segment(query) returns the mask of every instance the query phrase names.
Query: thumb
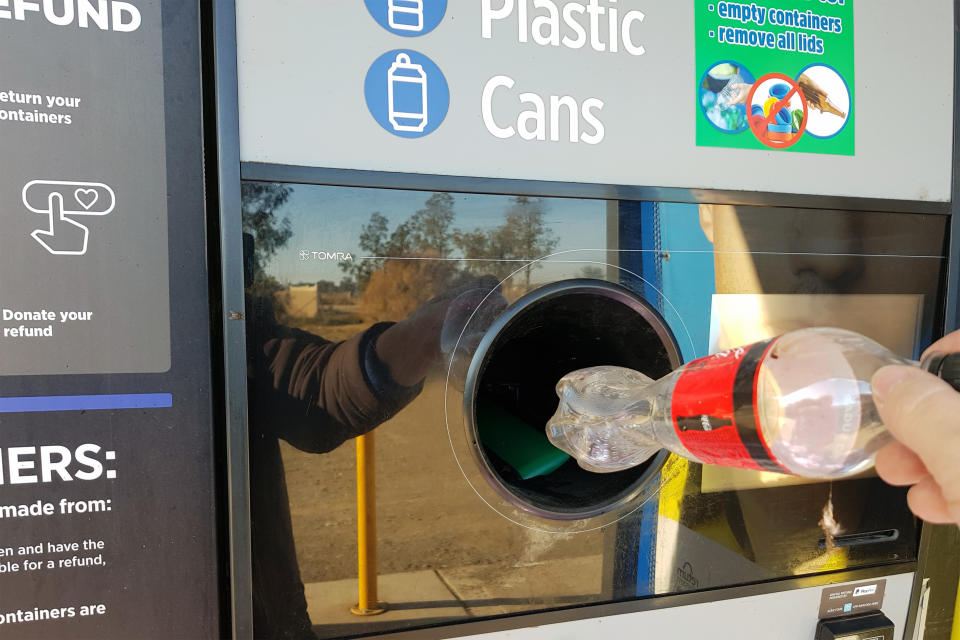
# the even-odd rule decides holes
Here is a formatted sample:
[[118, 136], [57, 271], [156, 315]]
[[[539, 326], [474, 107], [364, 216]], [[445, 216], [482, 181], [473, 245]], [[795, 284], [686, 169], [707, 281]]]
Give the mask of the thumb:
[[873, 398], [881, 418], [892, 435], [900, 442], [919, 456], [941, 489], [951, 514], [956, 522], [960, 522], [960, 425], [960, 394], [944, 381], [915, 367], [901, 366], [887, 366], [876, 372], [872, 380]]

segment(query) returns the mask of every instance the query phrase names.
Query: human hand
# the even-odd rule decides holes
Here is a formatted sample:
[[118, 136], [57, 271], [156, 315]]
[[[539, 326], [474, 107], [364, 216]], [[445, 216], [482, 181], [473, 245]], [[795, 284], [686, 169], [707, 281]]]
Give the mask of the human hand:
[[733, 105], [738, 104], [745, 104], [749, 95], [749, 93], [753, 85], [745, 83], [731, 83], [727, 88], [729, 91], [729, 104]]
[[[960, 394], [944, 381], [929, 373], [914, 367], [896, 365], [885, 367], [876, 372], [872, 379], [873, 397], [881, 417], [895, 440], [880, 450], [876, 457], [876, 469], [880, 477], [890, 484], [898, 486], [911, 486], [907, 498], [910, 509], [919, 517], [931, 523], [960, 523]], [[948, 335], [931, 346], [924, 355], [935, 352], [960, 352], [960, 330]]]

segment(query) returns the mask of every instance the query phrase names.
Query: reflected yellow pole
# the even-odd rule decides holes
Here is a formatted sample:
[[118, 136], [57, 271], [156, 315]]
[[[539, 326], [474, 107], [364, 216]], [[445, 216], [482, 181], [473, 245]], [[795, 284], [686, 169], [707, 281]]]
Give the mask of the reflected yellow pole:
[[377, 583], [375, 472], [375, 461], [374, 432], [356, 437], [357, 516], [358, 548], [358, 603], [350, 609], [354, 615], [369, 616], [381, 614], [387, 609], [378, 602]]

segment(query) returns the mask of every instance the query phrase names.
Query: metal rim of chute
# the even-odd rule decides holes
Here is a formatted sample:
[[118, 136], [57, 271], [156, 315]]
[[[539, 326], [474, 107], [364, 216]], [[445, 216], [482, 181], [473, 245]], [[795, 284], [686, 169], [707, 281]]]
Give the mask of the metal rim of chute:
[[[585, 532], [607, 526], [642, 507], [649, 499], [659, 493], [660, 482], [653, 482], [658, 478], [669, 455], [666, 451], [661, 451], [648, 462], [646, 468], [627, 490], [602, 503], [575, 511], [552, 510], [532, 504], [509, 489], [491, 467], [479, 441], [473, 403], [487, 358], [487, 352], [501, 334], [527, 310], [559, 296], [579, 293], [603, 296], [621, 304], [638, 314], [655, 332], [674, 368], [682, 363], [679, 347], [670, 326], [659, 312], [647, 301], [622, 285], [603, 280], [578, 278], [554, 281], [529, 292], [510, 305], [485, 329], [482, 339], [470, 354], [462, 387], [450, 384], [457, 352], [452, 353], [445, 386], [444, 415], [452, 452], [463, 476], [479, 498], [502, 517], [526, 528], [553, 533]], [[618, 266], [596, 261], [588, 262], [621, 271], [648, 286], [653, 286], [636, 274]], [[667, 301], [670, 309], [678, 318], [681, 327], [686, 333], [686, 327], [675, 308]], [[476, 313], [467, 322], [461, 335], [465, 334]], [[451, 420], [451, 409], [459, 411], [459, 417]], [[456, 419], [462, 421], [462, 429], [454, 428]]]

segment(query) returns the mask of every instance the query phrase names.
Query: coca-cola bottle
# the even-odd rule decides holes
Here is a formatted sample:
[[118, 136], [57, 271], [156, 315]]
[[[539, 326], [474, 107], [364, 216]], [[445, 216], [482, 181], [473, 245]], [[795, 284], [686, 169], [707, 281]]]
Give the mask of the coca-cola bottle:
[[862, 335], [841, 329], [811, 328], [791, 332], [778, 337], [695, 360], [656, 381], [628, 368], [601, 366], [572, 372], [558, 382], [559, 408], [546, 427], [551, 443], [573, 456], [583, 468], [598, 472], [614, 472], [640, 464], [664, 447], [679, 456], [704, 463], [828, 479], [858, 474], [872, 464], [875, 453], [890, 439], [873, 402], [870, 380], [874, 372], [889, 364], [910, 364], [924, 367], [960, 389], [960, 354], [936, 354], [919, 363], [901, 357]]

